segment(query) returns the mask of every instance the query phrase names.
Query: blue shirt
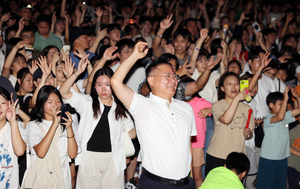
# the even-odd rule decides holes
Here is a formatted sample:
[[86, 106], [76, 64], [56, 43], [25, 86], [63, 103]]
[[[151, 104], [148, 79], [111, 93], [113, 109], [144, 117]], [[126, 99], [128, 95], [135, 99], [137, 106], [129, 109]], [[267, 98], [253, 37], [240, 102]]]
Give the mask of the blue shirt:
[[289, 128], [288, 124], [295, 121], [295, 118], [291, 116], [291, 111], [287, 111], [283, 120], [279, 122], [275, 123], [270, 123], [271, 116], [272, 117], [276, 115], [268, 113], [265, 115], [264, 122], [264, 128], [263, 128], [265, 136], [264, 137], [261, 148], [261, 154], [260, 156], [266, 159], [273, 160], [281, 160], [286, 158], [290, 156], [289, 133]]
[[[76, 56], [75, 55], [72, 50], [70, 53], [70, 58], [72, 58], [72, 61], [75, 62], [75, 67], [77, 70], [78, 66], [78, 65], [80, 61], [80, 59]], [[86, 70], [78, 77], [81, 79], [86, 79], [88, 76], [87, 70]], [[95, 56], [95, 54], [87, 51], [85, 51], [87, 55], [88, 53], [89, 55], [89, 60], [91, 60], [91, 58]]]

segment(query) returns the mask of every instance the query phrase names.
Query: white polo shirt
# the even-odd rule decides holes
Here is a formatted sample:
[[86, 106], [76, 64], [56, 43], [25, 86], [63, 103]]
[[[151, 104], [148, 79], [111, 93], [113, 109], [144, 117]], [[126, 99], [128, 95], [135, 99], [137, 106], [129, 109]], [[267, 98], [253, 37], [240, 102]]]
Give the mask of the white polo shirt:
[[141, 154], [143, 167], [153, 174], [166, 178], [173, 179], [180, 179], [188, 176], [191, 166], [190, 137], [197, 135], [194, 115], [192, 107], [189, 104], [172, 98], [171, 104], [168, 100], [156, 96], [151, 93], [149, 98], [147, 98], [135, 93], [129, 111], [134, 117], [138, 137], [141, 147]]

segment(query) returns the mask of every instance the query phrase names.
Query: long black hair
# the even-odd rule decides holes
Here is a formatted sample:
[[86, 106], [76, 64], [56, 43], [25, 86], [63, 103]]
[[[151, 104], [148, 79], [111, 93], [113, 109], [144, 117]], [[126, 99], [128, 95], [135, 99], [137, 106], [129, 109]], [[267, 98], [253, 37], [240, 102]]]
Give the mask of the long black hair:
[[20, 81], [20, 85], [18, 81], [17, 83], [16, 81], [15, 90], [17, 93], [20, 89], [20, 86], [24, 80], [27, 75], [27, 74], [31, 74], [29, 70], [29, 68], [22, 68], [22, 70], [21, 68], [17, 74], [17, 79], [20, 79], [21, 83]]
[[[62, 104], [62, 97], [58, 89], [52, 86], [44, 86], [39, 90], [36, 101], [36, 105], [32, 111], [33, 111], [32, 115], [31, 120], [32, 121], [42, 122], [42, 119], [45, 119], [44, 109], [43, 108], [49, 97], [51, 93], [52, 93], [56, 94], [59, 98]], [[62, 127], [63, 131], [65, 128], [65, 127], [63, 124]]]
[[[100, 76], [105, 75], [110, 78], [112, 77], [113, 73], [114, 73], [112, 69], [108, 67], [103, 67], [105, 68], [99, 69], [95, 74], [92, 83], [91, 96], [93, 101], [92, 103], [93, 113], [93, 117], [96, 118], [101, 114], [100, 103], [99, 101], [97, 92], [95, 88], [96, 81]], [[120, 119], [118, 118], [127, 118], [127, 114], [130, 115], [128, 111], [115, 95], [113, 92], [114, 101], [115, 101], [117, 106], [115, 112], [115, 119], [118, 120]]]
[[10, 94], [9, 93], [5, 88], [1, 87], [0, 88], [0, 95], [4, 97], [3, 98], [9, 101], [11, 100]]

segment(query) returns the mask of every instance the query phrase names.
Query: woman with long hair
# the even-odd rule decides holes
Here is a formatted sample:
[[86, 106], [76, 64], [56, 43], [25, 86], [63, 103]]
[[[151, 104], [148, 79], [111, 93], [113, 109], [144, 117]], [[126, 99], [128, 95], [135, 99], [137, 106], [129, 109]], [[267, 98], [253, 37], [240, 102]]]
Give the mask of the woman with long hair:
[[[68, 119], [61, 117], [60, 112], [61, 114], [62, 99], [61, 95], [55, 87], [51, 86], [43, 86], [38, 93], [34, 110], [31, 120], [27, 125], [28, 144], [31, 152], [31, 167], [26, 171], [24, 180], [21, 188], [66, 188], [70, 189], [72, 187], [70, 170], [69, 166], [68, 157], [72, 158], [76, 157], [78, 148], [72, 126], [72, 120], [70, 112], [66, 112]], [[64, 125], [59, 123], [64, 120]], [[52, 179], [56, 176], [56, 180]]]
[[[81, 142], [82, 152], [75, 158], [75, 164], [79, 166], [76, 188], [119, 188], [124, 188], [124, 170], [126, 167], [125, 144], [125, 136], [124, 131], [129, 132], [129, 135], [136, 135], [133, 123], [126, 108], [119, 101], [114, 95], [110, 85], [110, 80], [113, 74], [113, 71], [107, 67], [97, 70], [95, 65], [95, 70], [90, 77], [93, 77], [91, 84], [91, 91], [90, 95], [85, 95], [75, 92], [71, 92], [70, 89], [77, 78], [85, 69], [88, 63], [88, 55], [80, 60], [78, 70], [63, 83], [60, 89], [60, 91], [66, 103], [69, 103], [80, 114], [81, 118], [78, 129], [79, 137]], [[103, 59], [107, 60], [113, 58], [112, 54], [114, 50], [104, 53]]]

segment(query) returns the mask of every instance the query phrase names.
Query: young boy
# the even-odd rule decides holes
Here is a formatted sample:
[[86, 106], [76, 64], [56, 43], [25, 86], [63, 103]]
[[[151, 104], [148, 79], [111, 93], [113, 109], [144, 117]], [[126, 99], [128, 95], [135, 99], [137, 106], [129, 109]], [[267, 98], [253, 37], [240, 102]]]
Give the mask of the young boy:
[[284, 91], [284, 93], [277, 92], [271, 93], [267, 96], [266, 101], [271, 111], [271, 113], [266, 114], [264, 120], [264, 131], [265, 135], [262, 143], [260, 159], [258, 172], [257, 185], [257, 189], [283, 189], [287, 188], [287, 159], [290, 155], [289, 134], [289, 129], [288, 124], [295, 121], [295, 117], [300, 113], [300, 105], [295, 109], [291, 111], [286, 111], [287, 107], [288, 95], [288, 91], [291, 90], [292, 95], [297, 99], [297, 103], [300, 104], [300, 99], [299, 95], [296, 90], [288, 86]]

